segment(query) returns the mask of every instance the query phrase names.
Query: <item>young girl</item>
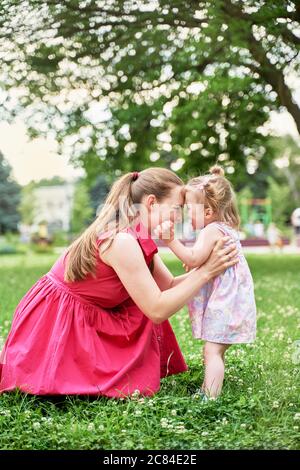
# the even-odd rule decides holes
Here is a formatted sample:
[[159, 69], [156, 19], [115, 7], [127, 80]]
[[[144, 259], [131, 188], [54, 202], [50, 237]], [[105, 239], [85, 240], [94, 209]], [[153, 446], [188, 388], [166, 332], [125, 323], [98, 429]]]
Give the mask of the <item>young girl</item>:
[[205, 285], [188, 305], [194, 338], [205, 340], [204, 351], [205, 375], [203, 384], [200, 392], [205, 400], [209, 397], [217, 397], [221, 392], [224, 376], [224, 355], [226, 350], [232, 344], [253, 342], [256, 334], [256, 309], [252, 276], [242, 250], [238, 235], [239, 217], [236, 205], [234, 192], [229, 181], [225, 178], [223, 169], [217, 165], [210, 169], [209, 175], [201, 176], [190, 180], [186, 188], [186, 201], [194, 230], [201, 229], [198, 237], [193, 247], [185, 247], [180, 241], [173, 238], [166, 239], [170, 228], [170, 224], [160, 227], [159, 234], [179, 259], [189, 268], [197, 267], [206, 261], [216, 243], [222, 236], [227, 235], [237, 243], [239, 255], [239, 262], [234, 266], [227, 269], [224, 273]]

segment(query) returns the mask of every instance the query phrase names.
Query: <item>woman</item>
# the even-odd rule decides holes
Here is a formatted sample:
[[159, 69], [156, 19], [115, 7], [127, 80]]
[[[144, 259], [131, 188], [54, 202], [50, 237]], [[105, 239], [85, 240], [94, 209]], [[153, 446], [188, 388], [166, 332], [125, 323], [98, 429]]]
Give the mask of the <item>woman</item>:
[[10, 331], [2, 353], [0, 380], [0, 392], [13, 390], [17, 388], [31, 394], [44, 395], [77, 394], [121, 397], [130, 395], [137, 390], [143, 395], [151, 395], [159, 390], [161, 377], [186, 371], [187, 367], [169, 323], [168, 318], [181, 308], [209, 280], [237, 262], [235, 245], [224, 248], [225, 239], [218, 244], [207, 262], [201, 267], [187, 274], [174, 278], [157, 254], [157, 247], [149, 234], [160, 222], [174, 219], [184, 203], [184, 184], [172, 171], [160, 168], [150, 168], [138, 173], [128, 173], [115, 182], [98, 217], [58, 260], [49, 272], [34, 285], [21, 301], [16, 310]]

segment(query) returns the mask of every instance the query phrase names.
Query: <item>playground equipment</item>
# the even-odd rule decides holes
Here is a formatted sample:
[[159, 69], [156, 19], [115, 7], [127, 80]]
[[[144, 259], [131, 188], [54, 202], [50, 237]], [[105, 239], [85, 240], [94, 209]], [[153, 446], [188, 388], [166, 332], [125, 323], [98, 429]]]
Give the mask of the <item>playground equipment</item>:
[[256, 222], [262, 222], [265, 228], [269, 226], [272, 221], [272, 206], [270, 198], [262, 199], [248, 198], [250, 199], [244, 199], [240, 201], [241, 209], [241, 218], [242, 226], [247, 226], [248, 223], [252, 224]]

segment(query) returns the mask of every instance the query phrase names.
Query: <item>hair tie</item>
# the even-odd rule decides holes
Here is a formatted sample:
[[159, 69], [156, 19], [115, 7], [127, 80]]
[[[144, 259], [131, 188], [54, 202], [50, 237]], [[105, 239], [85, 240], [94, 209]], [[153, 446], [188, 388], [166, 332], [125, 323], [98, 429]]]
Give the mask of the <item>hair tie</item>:
[[199, 190], [204, 190], [205, 188], [208, 184], [211, 178], [209, 177], [205, 177], [207, 178], [204, 178], [202, 182], [196, 185], [196, 188]]
[[139, 176], [139, 172], [136, 171], [132, 173], [132, 181], [136, 181], [137, 180]]

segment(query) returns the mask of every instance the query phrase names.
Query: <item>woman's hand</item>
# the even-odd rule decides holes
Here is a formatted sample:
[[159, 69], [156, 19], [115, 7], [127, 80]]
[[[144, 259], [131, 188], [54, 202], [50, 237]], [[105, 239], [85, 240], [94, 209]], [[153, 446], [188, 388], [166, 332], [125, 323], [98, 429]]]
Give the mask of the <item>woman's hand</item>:
[[215, 277], [221, 274], [228, 268], [235, 265], [238, 261], [238, 252], [235, 242], [230, 243], [226, 246], [223, 246], [227, 243], [231, 241], [230, 237], [226, 236], [217, 241], [213, 250], [210, 255], [208, 259], [198, 270], [207, 275], [209, 281]]

